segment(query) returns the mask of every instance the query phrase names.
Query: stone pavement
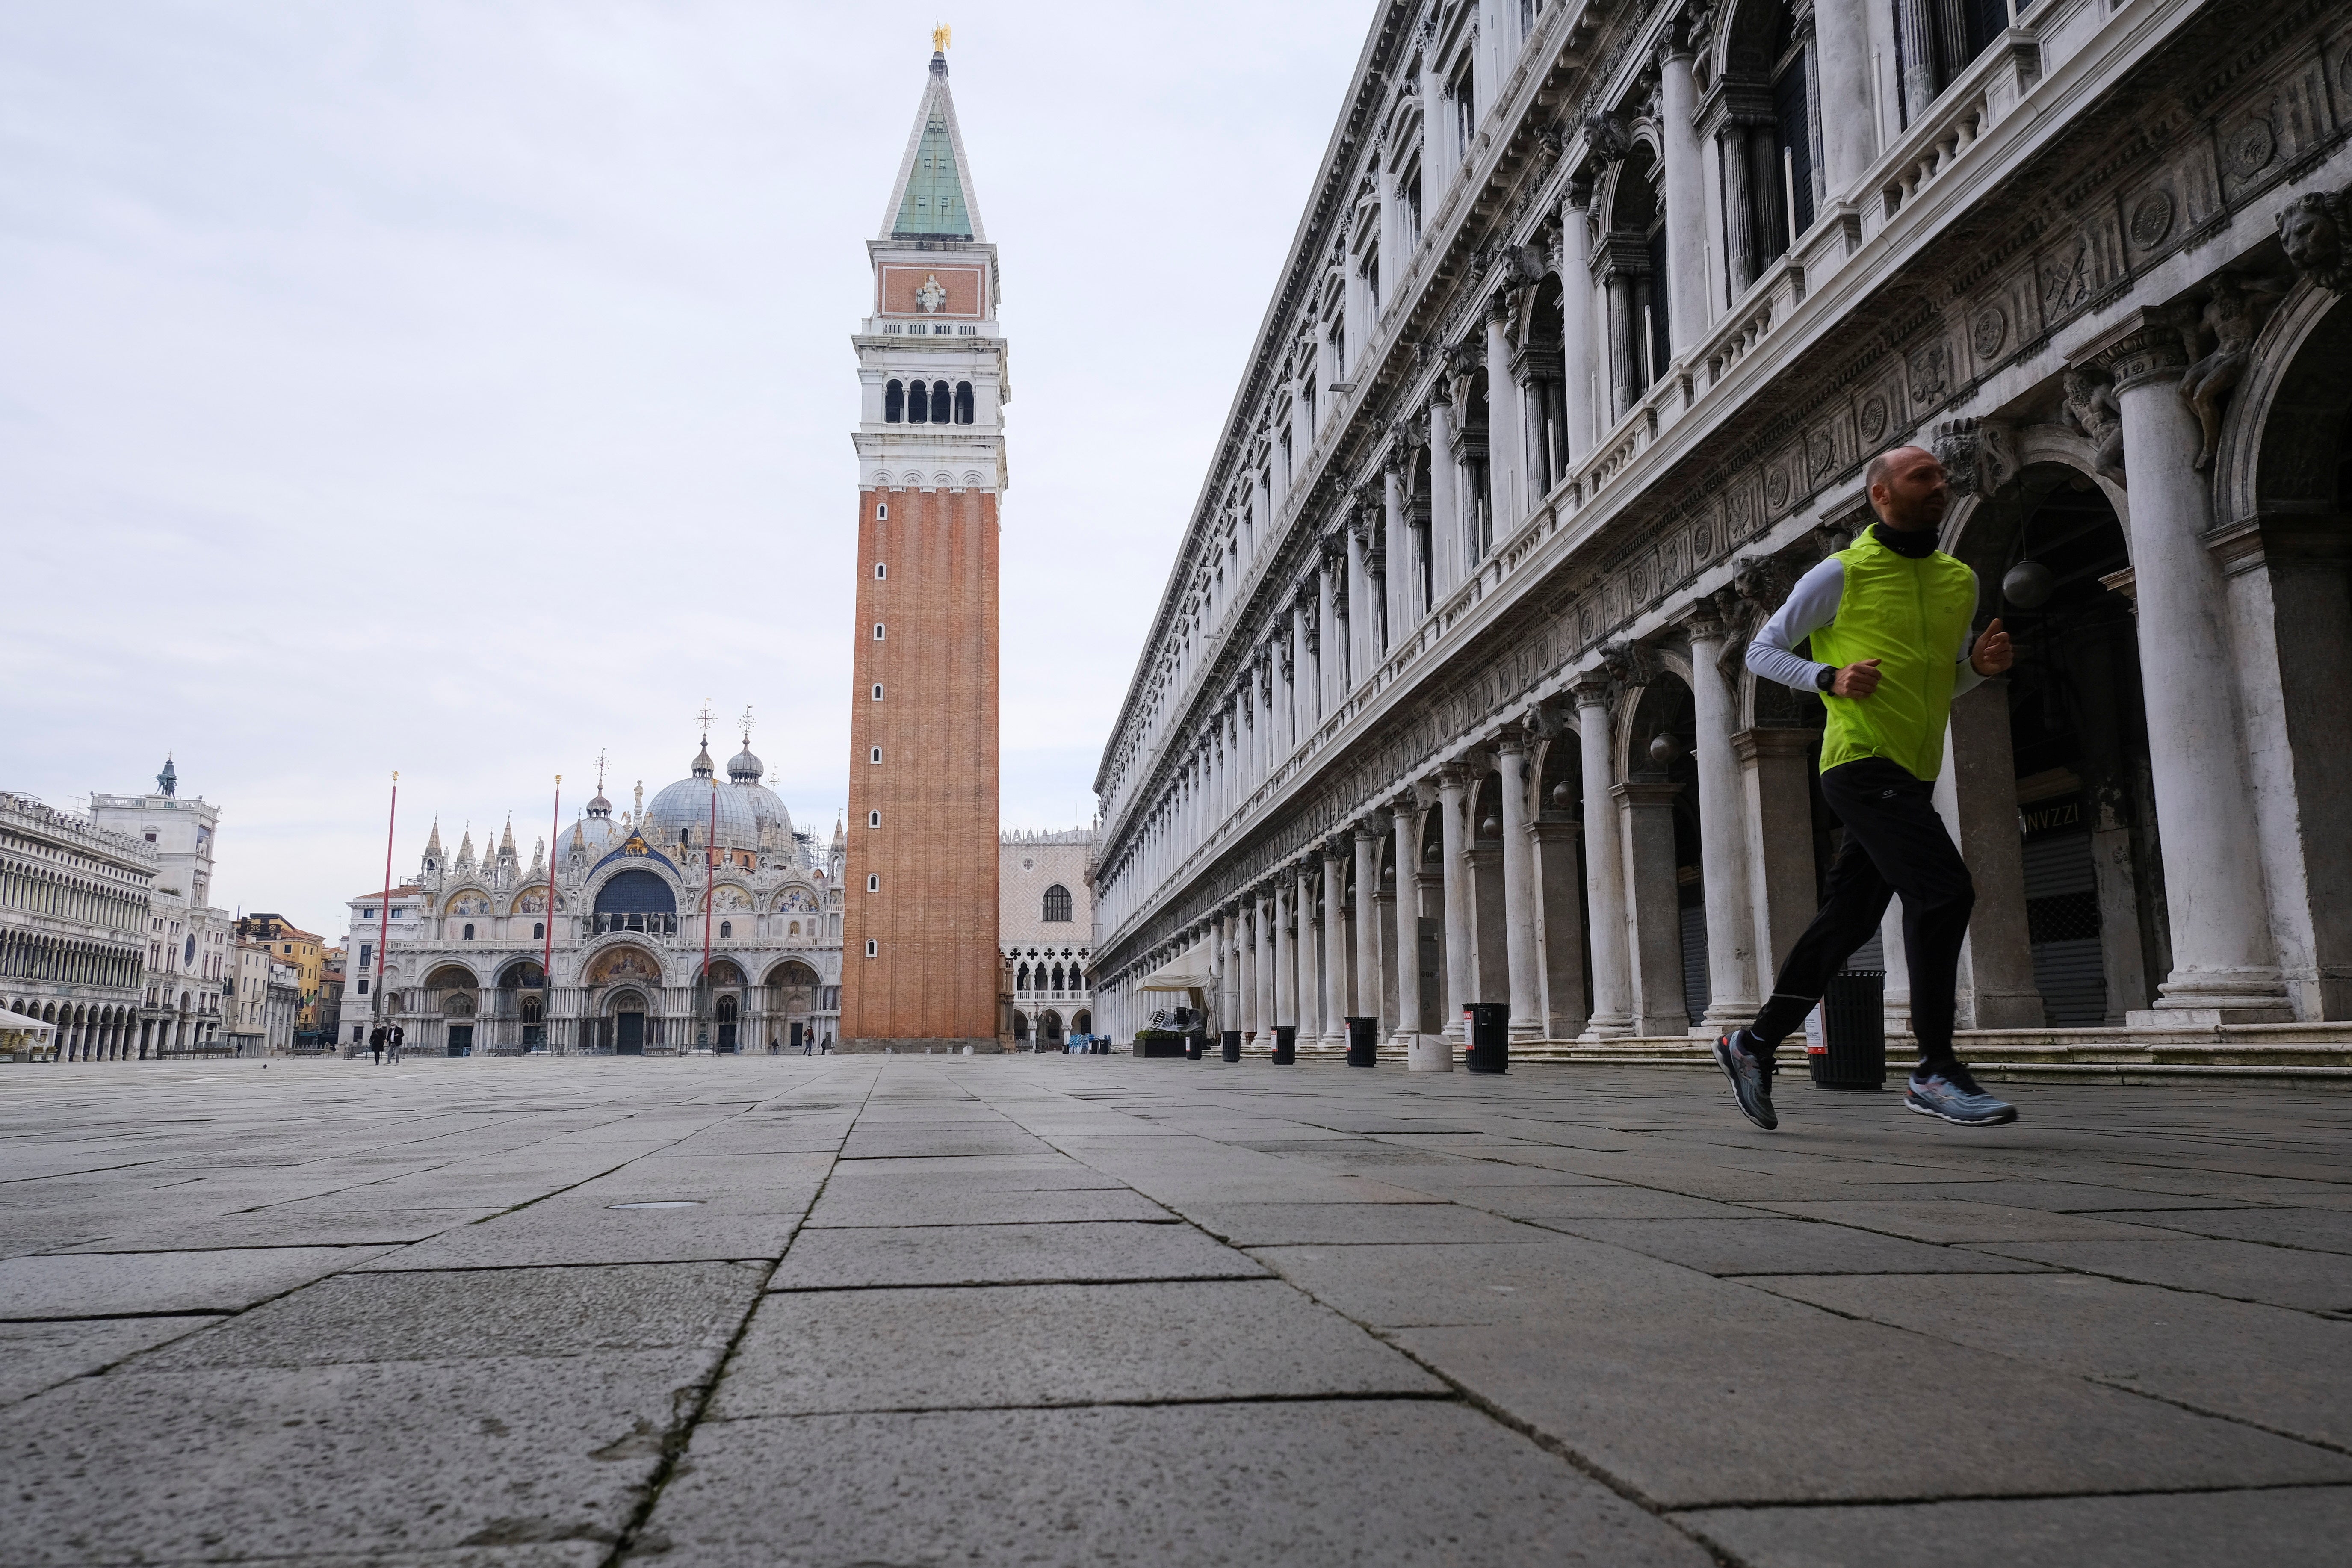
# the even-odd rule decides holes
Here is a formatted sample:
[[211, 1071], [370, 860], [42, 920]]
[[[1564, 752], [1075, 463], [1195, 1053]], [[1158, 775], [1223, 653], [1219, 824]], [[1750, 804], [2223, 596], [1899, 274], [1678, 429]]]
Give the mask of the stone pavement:
[[0, 1565], [229, 1561], [425, 1565], [1178, 1563], [2336, 1564], [2352, 1532], [2352, 1095], [2255, 1088], [2033, 1088], [2017, 1126], [1973, 1133], [1903, 1114], [1895, 1095], [1830, 1095], [1784, 1082], [1781, 1133], [1750, 1131], [1709, 1081], [1643, 1068], [1537, 1068], [1501, 1078], [1114, 1058], [571, 1059], [0, 1067]]

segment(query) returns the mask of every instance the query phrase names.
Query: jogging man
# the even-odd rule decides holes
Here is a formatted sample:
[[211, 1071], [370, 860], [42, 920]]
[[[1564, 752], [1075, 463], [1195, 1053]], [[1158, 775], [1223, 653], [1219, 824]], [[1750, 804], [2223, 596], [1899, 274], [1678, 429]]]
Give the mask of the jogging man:
[[[1892, 895], [1902, 896], [1913, 1026], [1921, 1058], [1906, 1087], [1906, 1109], [1967, 1126], [2014, 1121], [2015, 1108], [1984, 1092], [1954, 1052], [1952, 1041], [1958, 959], [1974, 900], [1972, 879], [1932, 800], [1952, 698], [2011, 668], [2013, 650], [1998, 617], [1970, 644], [1979, 590], [1971, 568], [1935, 548], [1948, 500], [1945, 469], [1928, 451], [1906, 446], [1877, 455], [1865, 470], [1870, 501], [1880, 521], [1853, 543], [1807, 573], [1747, 651], [1747, 665], [1759, 676], [1822, 694], [1828, 714], [1820, 765], [1822, 795], [1846, 830], [1819, 912], [1789, 954], [1754, 1025], [1718, 1038], [1714, 1051], [1743, 1114], [1766, 1131], [1778, 1126], [1770, 1092], [1776, 1048], [1819, 1003], [1829, 979], [1877, 929]], [[1793, 651], [1808, 637], [1817, 662]]]

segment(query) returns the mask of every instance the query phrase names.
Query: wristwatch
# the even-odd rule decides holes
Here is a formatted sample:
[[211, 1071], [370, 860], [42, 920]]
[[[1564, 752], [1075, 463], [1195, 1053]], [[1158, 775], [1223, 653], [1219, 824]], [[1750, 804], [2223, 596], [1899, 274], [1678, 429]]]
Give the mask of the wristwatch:
[[1816, 673], [1815, 683], [1818, 690], [1823, 693], [1829, 693], [1832, 691], [1838, 671], [1836, 667], [1824, 665]]

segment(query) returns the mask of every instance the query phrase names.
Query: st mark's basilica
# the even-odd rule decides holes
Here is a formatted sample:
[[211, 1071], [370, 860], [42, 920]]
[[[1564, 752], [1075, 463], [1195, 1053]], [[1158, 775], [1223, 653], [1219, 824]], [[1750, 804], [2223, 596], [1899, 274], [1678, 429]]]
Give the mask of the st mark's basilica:
[[824, 1047], [836, 1038], [841, 980], [841, 826], [827, 846], [794, 826], [782, 801], [761, 783], [765, 769], [747, 737], [719, 780], [706, 738], [687, 775], [618, 814], [602, 790], [559, 836], [551, 882], [543, 842], [523, 864], [509, 826], [478, 858], [468, 829], [450, 859], [435, 824], [413, 881], [349, 900], [352, 962], [342, 1021], [344, 1048], [364, 1047], [372, 1023], [399, 1023], [407, 1050], [429, 1054], [751, 1052]]

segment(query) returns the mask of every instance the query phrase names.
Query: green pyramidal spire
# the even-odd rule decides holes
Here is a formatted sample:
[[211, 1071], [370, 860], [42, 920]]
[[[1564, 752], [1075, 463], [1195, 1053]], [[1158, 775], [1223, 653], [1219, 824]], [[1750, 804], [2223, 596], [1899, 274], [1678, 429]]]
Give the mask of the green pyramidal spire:
[[889, 238], [972, 240], [981, 237], [975, 205], [959, 154], [960, 141], [943, 54], [934, 53], [918, 121], [918, 128], [903, 163], [887, 234]]
[[954, 150], [944, 114], [935, 108], [929, 114], [903, 195], [893, 232], [894, 237], [932, 236], [965, 239], [972, 237]]

